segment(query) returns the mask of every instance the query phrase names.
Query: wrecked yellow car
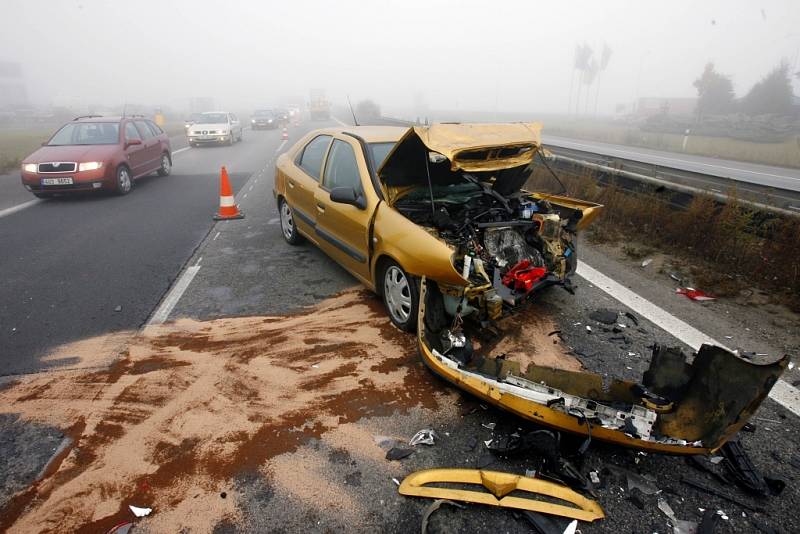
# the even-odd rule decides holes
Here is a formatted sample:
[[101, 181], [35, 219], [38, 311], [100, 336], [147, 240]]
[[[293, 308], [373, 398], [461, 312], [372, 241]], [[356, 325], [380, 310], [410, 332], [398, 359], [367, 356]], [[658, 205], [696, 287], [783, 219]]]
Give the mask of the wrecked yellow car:
[[405, 331], [415, 330], [419, 303], [418, 280], [424, 276], [439, 283], [449, 315], [489, 321], [499, 318], [505, 308], [516, 308], [543, 285], [567, 284], [577, 265], [576, 233], [598, 215], [599, 205], [559, 196], [533, 193], [522, 190], [541, 147], [539, 123], [507, 124], [438, 124], [410, 128], [357, 126], [317, 130], [301, 140], [277, 161], [274, 193], [278, 204], [282, 232], [286, 241], [294, 246], [306, 239], [314, 243], [366, 285], [382, 296], [392, 322]]
[[531, 365], [524, 369], [519, 363], [475, 348], [478, 338], [503, 337], [502, 320], [523, 307], [541, 286], [560, 284], [568, 288], [577, 264], [577, 233], [597, 216], [601, 206], [567, 197], [528, 192], [523, 189], [541, 147], [539, 123], [506, 124], [438, 124], [422, 127], [347, 127], [319, 130], [308, 135], [278, 159], [274, 192], [278, 205], [283, 236], [293, 246], [309, 239], [382, 297], [393, 323], [404, 331], [416, 330], [423, 360], [433, 372], [475, 396], [520, 416], [549, 427], [641, 449], [680, 454], [699, 454], [717, 449], [741, 428], [762, 402], [788, 363], [787, 357], [774, 361], [751, 361], [720, 347], [703, 346], [690, 363], [679, 351], [657, 347], [641, 383], [605, 379], [593, 373]]

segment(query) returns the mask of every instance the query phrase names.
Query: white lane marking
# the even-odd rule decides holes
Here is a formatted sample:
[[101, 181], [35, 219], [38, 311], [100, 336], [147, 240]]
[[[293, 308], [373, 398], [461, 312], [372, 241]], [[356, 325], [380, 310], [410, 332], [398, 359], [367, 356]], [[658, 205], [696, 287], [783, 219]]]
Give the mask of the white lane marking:
[[218, 231], [212, 240], [213, 241], [214, 241], [219, 237], [221, 232]]
[[276, 150], [276, 153], [281, 151], [286, 144], [287, 142], [287, 140], [283, 140], [280, 145]]
[[248, 194], [248, 192], [244, 193], [244, 194], [242, 198], [246, 198]]
[[279, 222], [279, 218], [273, 218], [268, 221], [269, 226], [270, 225], [273, 225], [278, 223]]
[[[644, 298], [581, 261], [578, 261], [577, 274], [609, 295], [658, 326], [665, 331], [697, 351], [703, 343], [707, 343], [725, 347], [725, 345], [717, 341], [710, 336], [694, 328], [653, 303]], [[800, 391], [783, 380], [779, 380], [773, 387], [769, 395], [774, 400], [782, 405], [796, 415], [800, 416]]]
[[166, 321], [173, 309], [180, 299], [201, 267], [195, 265], [187, 268], [177, 283], [172, 287], [167, 296], [154, 314], [146, 325], [158, 325], [162, 324]]
[[[743, 168], [730, 167], [716, 164], [703, 163], [698, 161], [684, 160], [677, 158], [666, 157], [633, 150], [623, 150], [612, 148], [603, 148], [610, 155], [615, 155], [610, 152], [616, 152], [624, 155], [630, 155], [643, 156], [666, 161], [682, 163], [689, 165], [696, 165], [745, 173], [778, 178], [787, 179], [794, 181], [798, 181], [798, 177], [756, 171]], [[596, 146], [574, 142], [570, 140], [571, 145], [597, 150], [599, 146]], [[550, 144], [554, 146], [559, 146], [557, 141], [548, 143], [544, 141], [545, 145]]]
[[[252, 191], [254, 185], [251, 185], [248, 190], [249, 191], [247, 192]], [[255, 182], [254, 183], [255, 185]]]
[[343, 126], [351, 126], [346, 123], [337, 118], [338, 117], [333, 116], [332, 119], [340, 125]]
[[185, 151], [190, 149], [191, 147], [188, 146], [177, 150], [173, 150], [172, 153], [172, 155], [174, 155]]
[[196, 266], [200, 264], [203, 258], [201, 255], [195, 264]]
[[8, 216], [42, 202], [42, 200], [38, 199], [34, 199], [2, 210], [0, 210], [0, 218]]

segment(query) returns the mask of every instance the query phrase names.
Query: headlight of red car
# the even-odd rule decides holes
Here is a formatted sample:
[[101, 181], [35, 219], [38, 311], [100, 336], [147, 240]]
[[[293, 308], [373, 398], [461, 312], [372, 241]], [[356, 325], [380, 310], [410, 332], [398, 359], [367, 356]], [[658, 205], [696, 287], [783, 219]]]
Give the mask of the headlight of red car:
[[102, 168], [103, 162], [84, 162], [79, 164], [78, 168], [78, 172], [95, 170]]

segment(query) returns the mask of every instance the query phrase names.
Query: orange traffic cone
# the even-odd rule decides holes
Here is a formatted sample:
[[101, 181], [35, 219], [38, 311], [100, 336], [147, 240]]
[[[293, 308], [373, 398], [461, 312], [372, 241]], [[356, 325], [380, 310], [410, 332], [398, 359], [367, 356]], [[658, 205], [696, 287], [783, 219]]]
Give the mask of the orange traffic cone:
[[282, 140], [288, 140], [289, 136], [288, 135], [288, 129], [285, 127], [284, 126], [282, 133]]
[[213, 216], [214, 220], [223, 220], [240, 219], [244, 218], [244, 214], [239, 209], [235, 202], [235, 200], [229, 180], [228, 174], [225, 166], [222, 166], [220, 180], [221, 184], [220, 189], [220, 205], [218, 213]]

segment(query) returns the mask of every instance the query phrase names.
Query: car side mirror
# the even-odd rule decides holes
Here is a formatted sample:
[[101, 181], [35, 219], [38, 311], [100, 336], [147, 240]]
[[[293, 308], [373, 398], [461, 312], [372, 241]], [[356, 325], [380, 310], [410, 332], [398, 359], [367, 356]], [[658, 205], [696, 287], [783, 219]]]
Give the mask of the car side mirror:
[[337, 187], [330, 190], [330, 198], [332, 202], [351, 205], [363, 210], [366, 208], [366, 201], [363, 195], [354, 188], [352, 187]]
[[126, 141], [126, 148], [132, 146], [141, 145], [142, 143], [143, 142], [139, 139], [130, 139]]

